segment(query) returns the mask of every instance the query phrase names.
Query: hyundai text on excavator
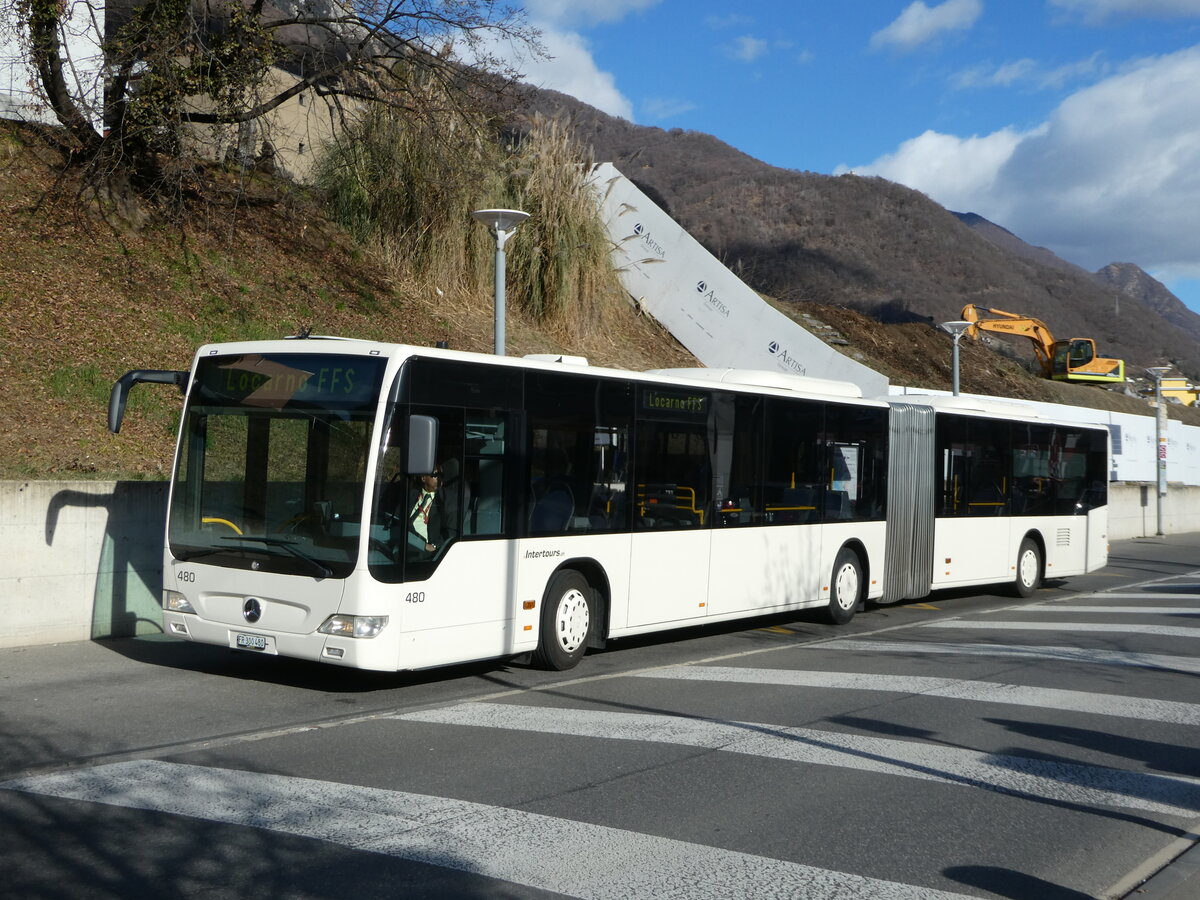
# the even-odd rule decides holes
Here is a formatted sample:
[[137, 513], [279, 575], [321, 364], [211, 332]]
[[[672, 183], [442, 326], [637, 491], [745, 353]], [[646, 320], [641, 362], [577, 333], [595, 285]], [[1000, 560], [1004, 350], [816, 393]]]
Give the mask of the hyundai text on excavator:
[[1094, 340], [1090, 338], [1078, 338], [1055, 340], [1048, 327], [1041, 320], [997, 309], [968, 304], [962, 308], [961, 319], [972, 324], [964, 333], [977, 339], [981, 330], [1025, 337], [1033, 342], [1034, 350], [1045, 377], [1055, 380], [1077, 382], [1124, 383], [1124, 360], [1098, 357]]

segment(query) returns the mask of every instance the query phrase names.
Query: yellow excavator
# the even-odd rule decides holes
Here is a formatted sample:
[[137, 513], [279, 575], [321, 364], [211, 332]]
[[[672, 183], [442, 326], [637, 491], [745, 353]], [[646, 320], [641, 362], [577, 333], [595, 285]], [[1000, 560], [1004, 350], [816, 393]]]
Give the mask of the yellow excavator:
[[981, 330], [1025, 337], [1033, 342], [1034, 350], [1045, 377], [1055, 380], [1077, 382], [1124, 383], [1124, 360], [1097, 357], [1095, 340], [1089, 338], [1055, 339], [1046, 325], [1038, 319], [992, 308], [969, 304], [962, 308], [961, 319], [972, 324], [964, 333], [977, 339]]

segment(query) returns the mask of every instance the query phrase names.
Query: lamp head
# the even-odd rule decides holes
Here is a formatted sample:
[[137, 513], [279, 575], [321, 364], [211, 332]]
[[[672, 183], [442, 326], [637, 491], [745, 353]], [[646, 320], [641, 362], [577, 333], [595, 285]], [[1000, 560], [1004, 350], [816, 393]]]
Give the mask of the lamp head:
[[485, 209], [472, 212], [471, 216], [492, 230], [499, 232], [506, 232], [511, 230], [528, 218], [530, 214], [519, 210], [503, 209]]
[[957, 337], [961, 335], [971, 328], [973, 323], [961, 320], [942, 322], [938, 327], [955, 337]]

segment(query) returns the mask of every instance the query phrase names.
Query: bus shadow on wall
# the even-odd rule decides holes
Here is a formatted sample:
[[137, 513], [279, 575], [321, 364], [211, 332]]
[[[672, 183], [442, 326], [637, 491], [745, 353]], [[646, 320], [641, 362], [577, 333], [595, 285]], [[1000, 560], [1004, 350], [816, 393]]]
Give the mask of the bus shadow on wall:
[[54, 549], [53, 560], [64, 560], [57, 574], [77, 576], [84, 584], [94, 584], [90, 636], [94, 639], [162, 633], [160, 600], [162, 585], [162, 546], [166, 515], [167, 484], [162, 482], [114, 482], [58, 491], [48, 503], [45, 525], [46, 546]]

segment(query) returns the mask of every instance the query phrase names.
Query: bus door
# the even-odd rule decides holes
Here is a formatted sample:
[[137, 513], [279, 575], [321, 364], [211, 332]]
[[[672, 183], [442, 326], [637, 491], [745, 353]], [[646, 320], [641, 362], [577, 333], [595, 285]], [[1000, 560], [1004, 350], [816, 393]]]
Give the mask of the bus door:
[[[393, 596], [398, 623], [405, 632], [428, 632], [431, 637], [419, 639], [424, 647], [435, 649], [452, 641], [472, 648], [458, 658], [505, 653], [515, 574], [513, 491], [515, 485], [513, 439], [522, 386], [520, 370], [447, 360], [415, 358], [406, 363], [393, 391], [392, 408], [377, 468], [374, 523], [368, 550], [372, 575], [380, 582], [397, 585]], [[414, 472], [406, 452], [409, 418], [425, 417], [438, 423], [430, 473]]]
[[820, 512], [824, 494], [821, 482], [825, 474], [818, 437], [822, 430], [823, 404], [814, 401], [765, 397], [756, 394], [716, 395], [714, 399], [713, 505], [715, 512], [709, 568], [709, 614], [716, 615], [793, 606], [819, 596], [821, 545]]
[[708, 428], [711, 394], [684, 388], [639, 386], [632, 489], [633, 536], [630, 569], [628, 626], [693, 620], [707, 615], [712, 503], [712, 469]]

